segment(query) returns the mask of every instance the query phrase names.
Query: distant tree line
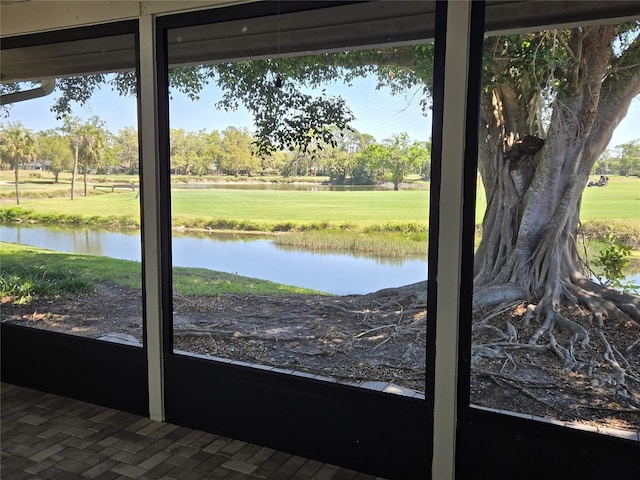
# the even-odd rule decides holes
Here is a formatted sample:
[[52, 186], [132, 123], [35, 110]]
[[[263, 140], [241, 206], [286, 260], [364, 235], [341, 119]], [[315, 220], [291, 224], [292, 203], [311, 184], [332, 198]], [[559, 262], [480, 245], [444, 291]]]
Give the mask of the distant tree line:
[[594, 166], [593, 173], [597, 175], [605, 175], [640, 176], [640, 138], [630, 142], [616, 146], [615, 148], [605, 150]]
[[[378, 143], [372, 136], [353, 130], [332, 129], [332, 142], [317, 142], [310, 148], [257, 154], [255, 138], [248, 129], [230, 126], [221, 131], [186, 131], [182, 129], [170, 129], [171, 174], [193, 176], [218, 175], [236, 175], [325, 176], [334, 184], [368, 185], [383, 182], [392, 182], [397, 190], [407, 175], [419, 174], [423, 179], [429, 179], [431, 146], [429, 142], [412, 141], [406, 133], [396, 134]], [[34, 132], [15, 122], [0, 126], [0, 152], [2, 169], [15, 169], [17, 177], [18, 168], [36, 168], [53, 172], [56, 183], [61, 172], [72, 172], [72, 186], [75, 187], [76, 177], [82, 174], [86, 196], [87, 174], [121, 174], [138, 175], [139, 169], [137, 130], [130, 126], [113, 133], [108, 130], [104, 121], [95, 116], [85, 121], [72, 117], [65, 117], [61, 128]]]

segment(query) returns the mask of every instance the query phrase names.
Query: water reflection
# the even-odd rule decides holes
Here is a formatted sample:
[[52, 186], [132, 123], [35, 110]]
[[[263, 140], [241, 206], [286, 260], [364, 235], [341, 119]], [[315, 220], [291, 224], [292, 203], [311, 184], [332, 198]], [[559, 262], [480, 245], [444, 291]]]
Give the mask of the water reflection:
[[[421, 256], [417, 256], [411, 255], [404, 258], [395, 256], [392, 257], [376, 255], [370, 252], [364, 251], [350, 251], [347, 255], [350, 257], [357, 259], [363, 259], [375, 262], [381, 265], [387, 265], [400, 267], [408, 261], [422, 259], [426, 261], [427, 256], [426, 252]], [[285, 252], [295, 252], [306, 251], [298, 247], [285, 244], [274, 244], [274, 247]], [[320, 255], [324, 254], [331, 255], [336, 255], [335, 250], [325, 249], [318, 249], [311, 252], [315, 255]]]
[[[365, 256], [340, 253], [319, 253], [279, 247], [269, 239], [252, 236], [207, 234], [207, 236], [190, 236], [182, 235], [174, 237], [172, 245], [173, 266], [198, 267], [304, 287], [341, 295], [366, 293], [385, 288], [398, 286], [425, 280], [427, 269], [425, 259], [410, 259], [391, 262]], [[0, 226], [0, 237], [3, 241], [23, 244], [65, 252], [97, 255], [128, 260], [141, 261], [141, 249], [139, 232], [117, 232], [86, 229], [67, 229], [20, 225], [16, 226]]]
[[[269, 238], [233, 233], [196, 233], [192, 235], [173, 234], [173, 266], [198, 267], [304, 287], [341, 295], [367, 293], [383, 288], [393, 287], [424, 280], [426, 276], [427, 259], [404, 259], [375, 257], [361, 252], [350, 253], [312, 252], [274, 244]], [[0, 240], [65, 252], [87, 254], [137, 261], [141, 260], [141, 249], [139, 231], [119, 232], [99, 230], [30, 226], [26, 225], [4, 226], [0, 227]], [[627, 280], [635, 284], [640, 284], [640, 260], [634, 259], [625, 271]]]

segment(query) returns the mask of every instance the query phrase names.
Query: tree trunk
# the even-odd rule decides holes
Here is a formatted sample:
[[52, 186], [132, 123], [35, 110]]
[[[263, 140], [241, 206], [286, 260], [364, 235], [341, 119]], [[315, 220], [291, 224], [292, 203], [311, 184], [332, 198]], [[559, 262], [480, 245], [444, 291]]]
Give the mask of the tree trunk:
[[15, 188], [16, 200], [16, 205], [20, 205], [19, 190], [19, 158], [16, 157], [14, 160], [14, 166], [15, 164], [14, 173]]
[[79, 145], [75, 144], [74, 147], [74, 161], [72, 173], [71, 186], [71, 200], [74, 200], [75, 196], [75, 183], [76, 179], [78, 162], [79, 152]]
[[[640, 93], [640, 76], [625, 77], [624, 81], [607, 77], [616, 30], [615, 26], [598, 26], [576, 30], [572, 38], [572, 51], [577, 52], [576, 67], [567, 80], [567, 88], [559, 91], [553, 105], [553, 111], [545, 140], [537, 137], [545, 134], [536, 117], [539, 112], [529, 107], [535, 100], [534, 90], [520, 92], [506, 80], [483, 97], [482, 124], [487, 126], [481, 137], [485, 139], [479, 150], [479, 166], [487, 198], [487, 207], [483, 223], [483, 236], [475, 258], [474, 286], [477, 296], [483, 296], [483, 290], [516, 285], [525, 296], [524, 300], [539, 299], [537, 313], [544, 320], [552, 323], [557, 320], [557, 306], [562, 305], [572, 307], [582, 304], [594, 312], [640, 320], [640, 298], [627, 298], [622, 304], [630, 303], [630, 308], [621, 308], [601, 296], [604, 289], [587, 278], [583, 270], [576, 243], [582, 194], [594, 163], [606, 147], [613, 131], [623, 118], [632, 99]], [[494, 303], [500, 303], [501, 297], [487, 296]], [[600, 298], [594, 298], [594, 290], [600, 291]]]
[[88, 175], [87, 168], [87, 160], [85, 159], [83, 163], [83, 171], [84, 191], [84, 197], [87, 197], [88, 194], [87, 189], [87, 173]]

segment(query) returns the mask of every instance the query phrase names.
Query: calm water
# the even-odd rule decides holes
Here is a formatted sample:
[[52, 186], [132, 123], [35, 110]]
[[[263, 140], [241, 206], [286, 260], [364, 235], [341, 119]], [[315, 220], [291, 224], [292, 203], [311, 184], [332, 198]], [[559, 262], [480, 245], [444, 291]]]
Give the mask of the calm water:
[[[217, 234], [217, 235], [173, 236], [173, 266], [198, 267], [314, 289], [339, 295], [368, 293], [384, 288], [399, 286], [427, 279], [427, 260], [407, 260], [372, 258], [367, 256], [336, 253], [319, 253], [277, 246], [270, 239], [262, 239], [251, 236]], [[140, 237], [137, 232], [126, 233], [84, 229], [68, 229], [22, 225], [12, 226], [0, 226], [0, 240], [65, 252], [96, 255], [128, 260], [140, 261], [141, 255]], [[627, 280], [640, 286], [640, 262], [635, 260], [627, 270]]]
[[[427, 270], [426, 261], [420, 260], [395, 261], [342, 254], [324, 254], [279, 247], [267, 239], [258, 239], [239, 236], [211, 236], [202, 237], [178, 236], [173, 238], [173, 266], [199, 267], [314, 289], [339, 295], [365, 293], [381, 289], [425, 280]], [[140, 261], [141, 251], [139, 234], [81, 229], [65, 229], [18, 225], [20, 226], [0, 226], [0, 240], [8, 242], [23, 244], [65, 252], [96, 255], [128, 260]]]

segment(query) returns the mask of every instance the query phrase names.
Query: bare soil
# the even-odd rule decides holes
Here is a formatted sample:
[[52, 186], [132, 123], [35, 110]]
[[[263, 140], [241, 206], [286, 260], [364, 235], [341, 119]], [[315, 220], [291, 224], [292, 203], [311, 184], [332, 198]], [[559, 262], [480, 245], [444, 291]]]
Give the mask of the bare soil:
[[[256, 295], [225, 295], [207, 298], [179, 297], [174, 298], [174, 350], [230, 359], [309, 373], [349, 382], [386, 382], [421, 393], [425, 391], [426, 334], [426, 307], [405, 291], [392, 289], [374, 294], [332, 297], [312, 295], [268, 296]], [[539, 326], [534, 322], [522, 321], [527, 305], [518, 304], [480, 313], [474, 320], [472, 355], [471, 402], [478, 405], [554, 419], [618, 429], [640, 430], [640, 326], [635, 322], [606, 321], [603, 330], [625, 375], [624, 381], [604, 358], [605, 348], [597, 327], [587, 314], [563, 312], [588, 330], [591, 341], [584, 351], [577, 345], [574, 353], [579, 365], [568, 371], [543, 338], [533, 347], [527, 341]], [[91, 294], [72, 299], [37, 299], [27, 305], [17, 305], [8, 297], [0, 302], [2, 321], [93, 338], [115, 333], [129, 335], [140, 341], [142, 337], [142, 301], [140, 293], [102, 284]], [[556, 332], [557, 343], [568, 345], [571, 340]]]

